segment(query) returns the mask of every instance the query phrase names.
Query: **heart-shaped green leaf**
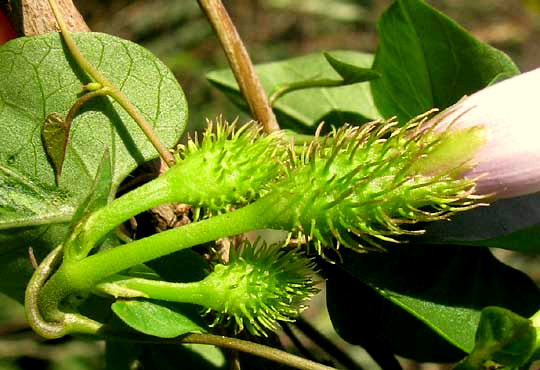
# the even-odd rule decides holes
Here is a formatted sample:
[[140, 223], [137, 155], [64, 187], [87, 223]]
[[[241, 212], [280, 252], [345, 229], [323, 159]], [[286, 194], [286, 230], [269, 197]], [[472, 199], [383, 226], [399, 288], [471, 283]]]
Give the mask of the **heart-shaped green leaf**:
[[[55, 176], [55, 170], [47, 155], [52, 148], [45, 149], [42, 140], [42, 129], [47, 116], [55, 113], [64, 118], [82, 91], [80, 87], [90, 81], [70, 56], [58, 34], [50, 34], [16, 39], [0, 46], [0, 182], [0, 238], [1, 274], [9, 270], [11, 275], [0, 284], [0, 290], [18, 298], [22, 295], [17, 291], [31, 270], [26, 248], [31, 245], [39, 259], [64, 239], [66, 226], [79, 204], [89, 193], [105, 150], [109, 150], [112, 168], [111, 187], [113, 193], [122, 180], [139, 164], [157, 156], [155, 149], [135, 123], [123, 109], [109, 98], [98, 97], [85, 104], [74, 119], [58, 185]], [[168, 147], [174, 146], [184, 130], [187, 114], [185, 97], [173, 74], [152, 54], [138, 45], [109, 35], [96, 33], [81, 33], [72, 35], [82, 53], [131, 100], [153, 127], [160, 140]], [[53, 140], [46, 145], [55, 145]]]
[[[368, 83], [360, 83], [340, 82], [344, 79], [329, 63], [324, 54], [316, 53], [300, 57], [256, 66], [256, 71], [266, 92], [269, 96], [282, 89], [298, 84], [308, 88], [290, 92], [276, 100], [273, 106], [274, 111], [282, 128], [288, 128], [311, 134], [322, 120], [329, 125], [341, 126], [344, 122], [361, 124], [381, 117], [374, 105]], [[359, 70], [363, 71], [363, 77], [374, 78], [365, 71], [371, 67], [373, 58], [371, 54], [349, 51], [333, 51], [327, 54], [341, 72], [353, 78], [352, 66], [356, 66], [354, 78], [359, 79]], [[209, 73], [207, 77], [211, 83], [221, 90], [237, 105], [246, 110], [246, 104], [239, 92], [239, 88], [230, 70], [221, 70]], [[332, 86], [336, 86], [336, 80], [338, 87], [311, 87], [320, 85], [322, 81], [331, 81]]]
[[[44, 185], [55, 186], [54, 173], [41, 141], [41, 126], [49, 114], [56, 113], [64, 117], [81, 92], [81, 86], [91, 81], [79, 68], [64, 47], [59, 35], [54, 33], [39, 36], [16, 39], [0, 47], [0, 76], [2, 80], [0, 87], [0, 162], [15, 168], [21, 173], [40, 180]], [[121, 89], [150, 123], [165, 146], [170, 147], [176, 144], [185, 126], [187, 111], [185, 97], [171, 72], [147, 50], [133, 43], [109, 35], [96, 33], [82, 33], [73, 35], [82, 53], [109, 79]], [[94, 178], [96, 170], [105, 149], [109, 147], [114, 168], [113, 187], [117, 186], [137, 164], [157, 156], [155, 149], [135, 123], [119, 105], [108, 98], [96, 98], [84, 106], [73, 122], [59, 187], [70, 194], [74, 199], [80, 199], [87, 195], [82, 189], [88, 189]]]

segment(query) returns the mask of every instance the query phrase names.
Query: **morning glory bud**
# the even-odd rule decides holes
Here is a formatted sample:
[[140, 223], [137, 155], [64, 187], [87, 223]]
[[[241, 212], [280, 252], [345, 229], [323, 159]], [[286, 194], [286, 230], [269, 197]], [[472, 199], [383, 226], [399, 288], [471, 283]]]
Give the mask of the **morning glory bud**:
[[291, 150], [291, 166], [284, 178], [270, 184], [272, 190], [259, 201], [268, 206], [262, 208], [268, 218], [267, 228], [287, 230], [297, 234], [300, 240], [313, 240], [320, 254], [324, 254], [324, 248], [337, 248], [341, 245], [362, 251], [370, 247], [380, 248], [378, 240], [396, 242], [399, 235], [416, 235], [424, 232], [420, 229], [415, 229], [412, 225], [419, 222], [427, 222], [445, 219], [457, 212], [465, 211], [482, 204], [482, 194], [477, 194], [474, 179], [466, 179], [461, 176], [470, 166], [470, 160], [484, 143], [484, 128], [476, 126], [459, 130], [448, 130], [436, 131], [437, 126], [425, 126], [427, 114], [423, 114], [400, 127], [396, 121], [382, 122], [373, 122], [362, 127], [344, 126], [323, 137], [318, 136], [297, 155], [295, 150]]
[[277, 244], [268, 245], [258, 239], [253, 245], [246, 241], [236, 250], [232, 249], [228, 265], [216, 265], [213, 272], [206, 277], [200, 284], [204, 290], [200, 292], [202, 305], [207, 308], [207, 312], [214, 312], [216, 316], [214, 324], [235, 322], [239, 331], [246, 329], [252, 334], [267, 336], [267, 331], [275, 331], [278, 327], [278, 321], [284, 321], [293, 322], [307, 307], [306, 302], [319, 290], [315, 288], [314, 274], [315, 264], [301, 253], [291, 249], [283, 249]]
[[280, 175], [283, 166], [280, 159], [285, 154], [285, 150], [280, 147], [280, 138], [276, 135], [263, 135], [253, 121], [237, 129], [234, 125], [219, 121], [215, 126], [211, 122], [200, 139], [190, 139], [185, 147], [181, 147], [178, 156], [178, 164], [167, 171], [163, 176], [168, 181], [171, 192], [171, 202], [182, 202], [217, 213], [230, 210], [249, 203], [261, 196], [265, 192], [266, 184]]
[[540, 116], [536, 110], [540, 104], [540, 68], [494, 84], [465, 98], [431, 120], [437, 126], [437, 130], [447, 129], [458, 130], [475, 127], [485, 127], [485, 144], [474, 155], [472, 159], [473, 166], [463, 174], [467, 178], [476, 180], [476, 193], [487, 194], [493, 193], [496, 198], [508, 198], [540, 191]]

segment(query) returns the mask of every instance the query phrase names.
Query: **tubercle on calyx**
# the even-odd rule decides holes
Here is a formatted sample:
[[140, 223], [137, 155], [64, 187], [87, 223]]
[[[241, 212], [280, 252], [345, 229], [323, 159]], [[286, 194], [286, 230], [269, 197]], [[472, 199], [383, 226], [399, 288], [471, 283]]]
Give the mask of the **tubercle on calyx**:
[[[268, 184], [279, 178], [285, 169], [286, 149], [280, 139], [279, 134], [264, 135], [254, 121], [237, 128], [234, 123], [230, 124], [219, 119], [216, 123], [209, 122], [200, 140], [196, 137], [188, 140], [187, 145], [178, 147], [175, 157], [180, 165], [168, 171], [166, 175], [177, 181], [178, 176], [175, 172], [194, 171], [187, 174], [187, 181], [173, 185], [177, 191], [179, 186], [183, 187], [182, 193], [187, 197], [183, 202], [205, 209], [211, 213], [222, 213], [252, 202], [268, 191]], [[176, 196], [180, 196], [179, 191]]]

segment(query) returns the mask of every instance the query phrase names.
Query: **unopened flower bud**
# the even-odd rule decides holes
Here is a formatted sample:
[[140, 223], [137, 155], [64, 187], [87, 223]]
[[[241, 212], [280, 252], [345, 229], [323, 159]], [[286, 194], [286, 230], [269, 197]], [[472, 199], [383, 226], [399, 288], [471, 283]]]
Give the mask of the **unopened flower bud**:
[[208, 312], [214, 311], [216, 315], [215, 323], [231, 321], [236, 322], [239, 332], [245, 328], [253, 335], [267, 335], [267, 331], [274, 331], [278, 326], [278, 321], [293, 321], [307, 308], [306, 303], [309, 298], [318, 291], [314, 286], [314, 263], [302, 254], [294, 250], [283, 249], [277, 244], [268, 245], [258, 240], [252, 245], [246, 240], [237, 251], [231, 250], [229, 265], [216, 265], [214, 271], [201, 282], [207, 291], [206, 297]]
[[464, 173], [465, 178], [476, 179], [476, 191], [480, 194], [493, 193], [496, 198], [505, 198], [534, 193], [540, 191], [540, 116], [537, 111], [540, 104], [540, 68], [495, 84], [464, 98], [454, 105], [432, 119], [438, 130], [449, 128], [453, 131], [482, 126], [485, 130], [485, 143], [475, 154], [472, 159], [473, 167]]
[[461, 174], [470, 168], [469, 161], [484, 143], [484, 130], [477, 127], [457, 131], [449, 130], [438, 132], [424, 125], [426, 115], [420, 115], [400, 128], [395, 121], [370, 123], [362, 127], [344, 126], [324, 137], [317, 136], [298, 156], [295, 149], [291, 150], [291, 168], [283, 179], [271, 184], [272, 189], [263, 201], [269, 204], [265, 210], [269, 221], [268, 228], [288, 230], [298, 234], [299, 239], [314, 240], [318, 251], [323, 254], [326, 247], [338, 249], [340, 244], [360, 251], [369, 247], [381, 247], [377, 240], [398, 242], [395, 237], [401, 235], [416, 235], [424, 232], [411, 227], [413, 223], [434, 221], [447, 218], [456, 212], [465, 211], [482, 204], [483, 198], [475, 193], [475, 180], [462, 178]]

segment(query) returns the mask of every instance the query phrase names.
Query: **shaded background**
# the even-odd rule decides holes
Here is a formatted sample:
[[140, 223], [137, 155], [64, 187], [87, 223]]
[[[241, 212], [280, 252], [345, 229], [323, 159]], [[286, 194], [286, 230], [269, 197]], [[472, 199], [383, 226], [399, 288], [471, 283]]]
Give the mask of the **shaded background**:
[[[110, 33], [136, 42], [151, 50], [172, 69], [187, 95], [190, 111], [190, 127], [195, 128], [203, 126], [206, 118], [213, 118], [220, 114], [230, 121], [239, 116], [244, 120], [248, 119], [219, 92], [209, 86], [205, 78], [206, 73], [217, 68], [225, 68], [227, 64], [216, 38], [194, 0], [98, 0], [92, 1], [74, 0], [76, 5], [93, 31]], [[323, 50], [346, 49], [374, 52], [377, 44], [376, 21], [380, 14], [392, 1], [385, 0], [229, 0], [224, 1], [255, 63], [268, 62]], [[479, 39], [507, 52], [523, 72], [540, 66], [540, 0], [434, 0], [428, 2], [457, 21]], [[28, 332], [20, 305], [0, 296], [0, 370], [32, 369], [77, 370], [103, 368], [102, 343], [65, 340], [44, 342]], [[540, 278], [538, 260], [504, 251], [497, 251], [497, 255], [509, 263], [525, 271], [538, 282]], [[322, 331], [330, 335], [332, 330], [325, 318], [317, 319], [317, 315], [324, 315], [324, 299], [320, 295], [313, 304], [319, 309], [309, 313]], [[349, 353], [366, 368], [375, 368], [358, 348], [350, 347]], [[416, 364], [407, 363], [409, 369], [416, 368]]]
[[[80, 1], [74, 0], [92, 30], [117, 35], [140, 44], [151, 50], [173, 70], [186, 93], [190, 109], [190, 125], [197, 126], [203, 124], [206, 117], [212, 118], [221, 113], [228, 119], [234, 119], [240, 112], [219, 92], [210, 88], [204, 77], [205, 73], [217, 68], [225, 68], [227, 64], [219, 45], [195, 0], [116, 0]], [[376, 21], [380, 14], [392, 1], [386, 0], [223, 0], [246, 45], [254, 63], [262, 63], [324, 50], [347, 49], [374, 52], [377, 44]], [[454, 19], [480, 39], [509, 53], [524, 72], [540, 64], [540, 0], [434, 0], [428, 2]]]

